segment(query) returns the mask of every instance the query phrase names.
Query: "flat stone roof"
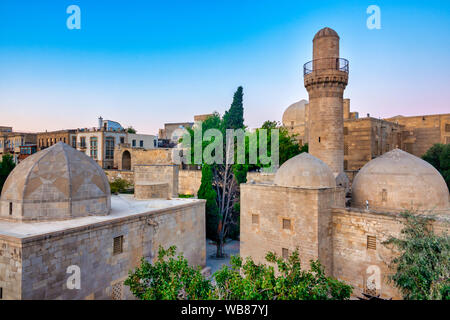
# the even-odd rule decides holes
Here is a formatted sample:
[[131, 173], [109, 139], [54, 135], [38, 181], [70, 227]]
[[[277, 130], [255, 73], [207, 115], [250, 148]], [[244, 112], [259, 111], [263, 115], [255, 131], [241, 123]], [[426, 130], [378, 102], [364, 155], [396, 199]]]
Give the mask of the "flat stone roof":
[[95, 215], [65, 220], [53, 221], [27, 222], [18, 222], [3, 220], [0, 219], [0, 237], [3, 236], [18, 238], [20, 239], [52, 233], [105, 222], [111, 222], [129, 217], [137, 216], [141, 214], [163, 211], [166, 209], [183, 207], [203, 202], [204, 200], [189, 198], [174, 198], [169, 200], [163, 199], [137, 200], [130, 194], [111, 195], [111, 210], [109, 215], [103, 216]]

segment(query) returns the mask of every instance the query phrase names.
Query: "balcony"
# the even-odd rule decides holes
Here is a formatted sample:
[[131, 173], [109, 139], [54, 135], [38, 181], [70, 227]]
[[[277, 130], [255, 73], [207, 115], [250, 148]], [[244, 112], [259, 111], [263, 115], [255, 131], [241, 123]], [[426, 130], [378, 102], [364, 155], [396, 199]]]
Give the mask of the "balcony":
[[303, 75], [305, 76], [315, 71], [327, 71], [334, 70], [343, 72], [348, 73], [349, 71], [349, 61], [345, 59], [341, 58], [324, 58], [320, 59], [316, 59], [308, 62], [304, 64], [303, 69]]

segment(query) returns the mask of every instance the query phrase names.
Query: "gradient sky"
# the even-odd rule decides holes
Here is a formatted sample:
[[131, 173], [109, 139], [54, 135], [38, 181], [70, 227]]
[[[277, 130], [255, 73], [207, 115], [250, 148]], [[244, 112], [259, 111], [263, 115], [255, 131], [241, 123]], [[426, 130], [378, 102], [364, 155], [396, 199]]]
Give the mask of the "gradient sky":
[[[245, 122], [250, 127], [258, 127], [266, 120], [281, 120], [284, 109], [293, 102], [308, 97], [303, 85], [302, 65], [312, 59], [312, 38], [319, 29], [326, 26], [336, 29], [341, 38], [341, 56], [350, 60], [350, 78], [344, 96], [351, 99], [351, 108], [362, 116], [387, 117], [398, 115], [450, 113], [450, 1], [334, 1], [232, 0], [134, 1], [62, 0], [44, 1], [0, 0], [0, 125], [12, 125], [16, 131], [37, 131], [96, 126], [98, 115], [134, 127], [141, 133], [155, 134], [165, 122], [193, 121], [193, 115], [217, 111], [222, 114], [230, 105], [233, 93], [240, 84], [244, 87]], [[70, 30], [66, 28], [67, 8], [71, 3], [81, 7], [81, 30]], [[381, 30], [368, 30], [366, 8], [373, 3], [381, 8]]]

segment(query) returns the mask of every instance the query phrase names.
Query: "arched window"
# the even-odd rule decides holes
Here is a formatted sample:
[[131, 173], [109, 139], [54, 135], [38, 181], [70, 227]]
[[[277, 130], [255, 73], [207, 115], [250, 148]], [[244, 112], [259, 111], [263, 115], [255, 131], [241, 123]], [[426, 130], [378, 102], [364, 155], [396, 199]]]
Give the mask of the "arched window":
[[122, 155], [122, 170], [131, 170], [131, 155], [129, 151], [125, 150]]

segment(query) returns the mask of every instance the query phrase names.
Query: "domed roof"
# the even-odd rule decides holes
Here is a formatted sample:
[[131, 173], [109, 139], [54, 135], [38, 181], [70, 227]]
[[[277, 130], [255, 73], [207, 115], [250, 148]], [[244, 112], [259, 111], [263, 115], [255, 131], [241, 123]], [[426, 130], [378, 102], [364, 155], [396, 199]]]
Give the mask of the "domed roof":
[[352, 189], [352, 206], [363, 208], [366, 206], [366, 201], [368, 199], [369, 209], [393, 211], [399, 211], [407, 209], [421, 211], [437, 210], [437, 211], [450, 209], [449, 202], [449, 191], [443, 178], [440, 174], [432, 165], [417, 157], [401, 150], [395, 149], [379, 157], [372, 160], [365, 165], [354, 178]]
[[290, 187], [313, 188], [323, 188], [336, 187], [335, 178], [332, 171], [324, 162], [308, 153], [304, 152], [286, 161], [278, 170], [275, 176], [274, 183], [276, 185]]
[[90, 215], [104, 215], [109, 213], [110, 207], [110, 188], [106, 175], [98, 164], [88, 156], [66, 144], [60, 142], [48, 148], [30, 156], [21, 162], [11, 173], [7, 179], [3, 188], [0, 204], [0, 217], [16, 220], [48, 220], [67, 219]]
[[306, 100], [301, 100], [297, 102], [290, 105], [284, 112], [282, 117], [282, 121], [284, 126], [291, 126], [293, 120], [294, 124], [294, 125], [303, 124], [305, 123], [305, 116], [306, 104], [309, 102]]
[[314, 37], [314, 40], [318, 38], [323, 37], [331, 36], [339, 38], [339, 37], [336, 31], [328, 27], [325, 27], [317, 32]]

